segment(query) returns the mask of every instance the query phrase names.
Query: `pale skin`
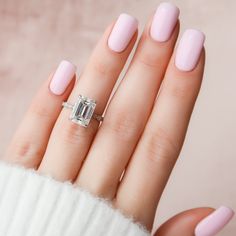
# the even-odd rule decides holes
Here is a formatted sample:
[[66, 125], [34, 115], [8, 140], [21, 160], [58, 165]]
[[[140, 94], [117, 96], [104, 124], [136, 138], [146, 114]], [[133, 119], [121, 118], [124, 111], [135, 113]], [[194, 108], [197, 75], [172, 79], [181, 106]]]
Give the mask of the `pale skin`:
[[[62, 95], [55, 95], [48, 89], [53, 73], [39, 90], [7, 149], [4, 161], [22, 165], [28, 168], [35, 168], [42, 174], [47, 174], [60, 181], [72, 181], [75, 185], [85, 189], [95, 195], [108, 199], [127, 216], [133, 216], [136, 221], [144, 225], [148, 230], [152, 230], [157, 205], [182, 147], [190, 118], [200, 88], [203, 75], [205, 54], [203, 49], [199, 60], [195, 68], [187, 72], [181, 71], [174, 65], [175, 45], [179, 32], [179, 22], [176, 26], [169, 41], [158, 43], [151, 38], [149, 33], [151, 18], [145, 28], [127, 72], [108, 106], [104, 120], [100, 127], [97, 121], [92, 120], [87, 129], [69, 121], [70, 110], [62, 109], [61, 103], [67, 100], [73, 104], [78, 94], [94, 98], [97, 102], [96, 113], [102, 114], [111, 95], [112, 90], [123, 67], [137, 39], [137, 31], [126, 49], [120, 53], [115, 53], [108, 48], [107, 41], [114, 23], [109, 26], [94, 50], [85, 69], [78, 80], [74, 79]], [[204, 218], [212, 212], [212, 208], [200, 208], [183, 212], [169, 220], [156, 231], [155, 235], [162, 236], [193, 235], [195, 226]], [[125, 169], [124, 176], [120, 181], [120, 177]]]

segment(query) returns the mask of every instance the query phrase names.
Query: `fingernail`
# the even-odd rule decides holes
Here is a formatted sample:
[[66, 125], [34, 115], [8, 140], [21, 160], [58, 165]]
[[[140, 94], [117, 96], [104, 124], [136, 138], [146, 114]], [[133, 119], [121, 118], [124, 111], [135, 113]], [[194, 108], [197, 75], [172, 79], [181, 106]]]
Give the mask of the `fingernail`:
[[164, 42], [168, 40], [169, 40], [170, 37], [177, 22], [179, 15], [179, 9], [174, 5], [170, 3], [165, 2], [160, 4], [156, 11], [155, 15], [154, 15], [150, 31], [151, 37], [155, 40], [160, 42]]
[[177, 68], [182, 71], [189, 71], [193, 70], [196, 66], [198, 62], [204, 43], [205, 39], [205, 35], [201, 32], [197, 30], [191, 29], [185, 31], [179, 43], [176, 54], [175, 63]]
[[108, 40], [108, 45], [110, 49], [116, 52], [122, 52], [128, 45], [133, 36], [136, 31], [138, 27], [138, 21], [133, 17], [127, 14], [122, 13], [118, 18], [113, 28]]
[[59, 65], [55, 73], [54, 74], [49, 86], [52, 93], [56, 95], [60, 95], [63, 94], [70, 83], [74, 76], [76, 71], [76, 67], [71, 63], [70, 62], [63, 60]]
[[226, 226], [232, 218], [234, 215], [234, 211], [228, 207], [222, 206], [216, 210], [211, 214], [201, 221], [197, 226], [195, 230], [195, 235], [198, 236], [214, 236]]

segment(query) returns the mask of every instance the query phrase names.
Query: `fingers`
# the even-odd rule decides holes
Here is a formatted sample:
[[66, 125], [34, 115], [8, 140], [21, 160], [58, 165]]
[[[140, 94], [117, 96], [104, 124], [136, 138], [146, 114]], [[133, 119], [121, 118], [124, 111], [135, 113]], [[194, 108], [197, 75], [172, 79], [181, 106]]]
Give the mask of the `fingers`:
[[198, 208], [189, 210], [181, 213], [173, 217], [166, 222], [162, 225], [160, 227], [153, 236], [180, 236], [178, 235], [190, 236], [194, 235], [199, 236], [213, 236], [220, 232], [229, 222], [234, 216], [234, 212], [230, 208], [226, 207], [221, 207], [216, 210], [209, 208]]
[[[69, 103], [74, 103], [79, 94], [95, 100], [98, 102], [94, 113], [101, 115], [106, 107], [110, 95], [119, 75], [122, 70], [128, 56], [131, 51], [137, 36], [137, 20], [134, 18], [126, 14], [121, 14], [114, 25], [110, 25], [96, 47], [89, 61], [87, 66], [82, 74], [78, 83], [73, 90], [69, 99]], [[72, 122], [69, 118], [71, 111], [64, 108], [56, 123], [49, 141], [48, 147], [38, 171], [42, 173], [49, 174], [59, 180], [74, 180], [90, 147], [98, 128], [98, 122], [94, 120], [91, 120], [89, 126], [85, 128]]]
[[179, 235], [188, 236], [193, 236], [195, 228], [199, 222], [210, 214], [215, 210], [211, 208], [195, 208], [197, 209], [193, 209], [182, 212], [176, 215], [167, 221], [162, 225], [160, 227], [155, 233], [154, 236], [181, 236]]
[[212, 236], [217, 234], [219, 232], [228, 224], [235, 214], [233, 210], [227, 207], [223, 206], [213, 212], [201, 221], [199, 222], [194, 231], [196, 236], [212, 235]]
[[[108, 107], [104, 121], [97, 134], [76, 182], [81, 186], [87, 189], [91, 192], [95, 194], [103, 197], [112, 199], [115, 195], [120, 178], [144, 128], [151, 111], [153, 104], [158, 92], [161, 82], [170, 58], [178, 35], [179, 25], [177, 24], [179, 11], [178, 8], [170, 4], [162, 4], [153, 19], [147, 24], [133, 59], [126, 75]], [[168, 31], [164, 36], [160, 33], [163, 32], [161, 21], [163, 17], [168, 18]], [[166, 12], [166, 6], [169, 10], [164, 17], [162, 11]]]
[[[9, 162], [20, 164], [26, 167], [33, 168], [37, 168], [43, 157], [49, 138], [51, 131], [58, 116], [61, 110], [61, 104], [63, 100], [67, 99], [73, 87], [75, 79], [75, 66], [66, 61], [62, 61], [54, 75], [51, 76], [42, 86], [33, 100], [31, 105], [23, 120], [15, 134], [13, 139], [6, 152], [4, 159]], [[13, 115], [17, 117], [17, 113]]]
[[[117, 193], [117, 207], [122, 209], [151, 229], [154, 217], [157, 205], [170, 174], [181, 149], [184, 139], [189, 121], [200, 87], [202, 79], [204, 64], [204, 52], [203, 48], [204, 36], [201, 32], [195, 30], [185, 31], [176, 52], [174, 54], [168, 66], [162, 86], [150, 117], [140, 140], [129, 164]], [[145, 188], [145, 201], [143, 201], [143, 192]]]

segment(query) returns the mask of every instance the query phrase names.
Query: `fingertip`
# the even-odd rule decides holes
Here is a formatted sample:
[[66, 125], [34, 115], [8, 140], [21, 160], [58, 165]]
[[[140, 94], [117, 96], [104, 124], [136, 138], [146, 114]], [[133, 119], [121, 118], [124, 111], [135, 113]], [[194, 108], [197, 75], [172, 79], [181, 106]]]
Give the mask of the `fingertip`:
[[210, 214], [208, 215], [199, 222], [196, 227], [194, 231], [196, 236], [201, 236], [212, 235], [212, 236], [216, 234], [220, 231], [230, 222], [233, 217], [235, 213], [234, 212], [231, 208], [223, 206], [221, 206]]
[[186, 72], [194, 70], [199, 61], [204, 44], [205, 40], [205, 34], [198, 30], [194, 29], [187, 29], [183, 34], [181, 38], [178, 46], [176, 51], [175, 64], [177, 68], [181, 71], [186, 71]]

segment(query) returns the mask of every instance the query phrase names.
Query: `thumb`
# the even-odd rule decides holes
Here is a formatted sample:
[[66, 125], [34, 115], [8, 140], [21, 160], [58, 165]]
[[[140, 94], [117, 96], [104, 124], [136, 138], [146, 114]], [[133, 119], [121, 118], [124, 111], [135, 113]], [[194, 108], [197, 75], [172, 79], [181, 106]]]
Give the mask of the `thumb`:
[[[229, 208], [225, 207], [221, 207], [217, 210], [210, 208], [198, 208], [185, 211], [178, 214], [173, 217], [167, 221], [162, 225], [159, 228], [154, 235], [155, 236], [192, 236], [196, 234], [195, 229], [198, 224], [198, 228], [201, 228], [196, 235], [214, 235], [218, 232], [230, 221], [234, 214], [234, 212]], [[201, 224], [198, 223], [202, 220]], [[202, 221], [205, 217], [206, 219]], [[204, 233], [205, 231], [206, 229], [206, 233]], [[214, 227], [211, 226], [214, 225]]]

